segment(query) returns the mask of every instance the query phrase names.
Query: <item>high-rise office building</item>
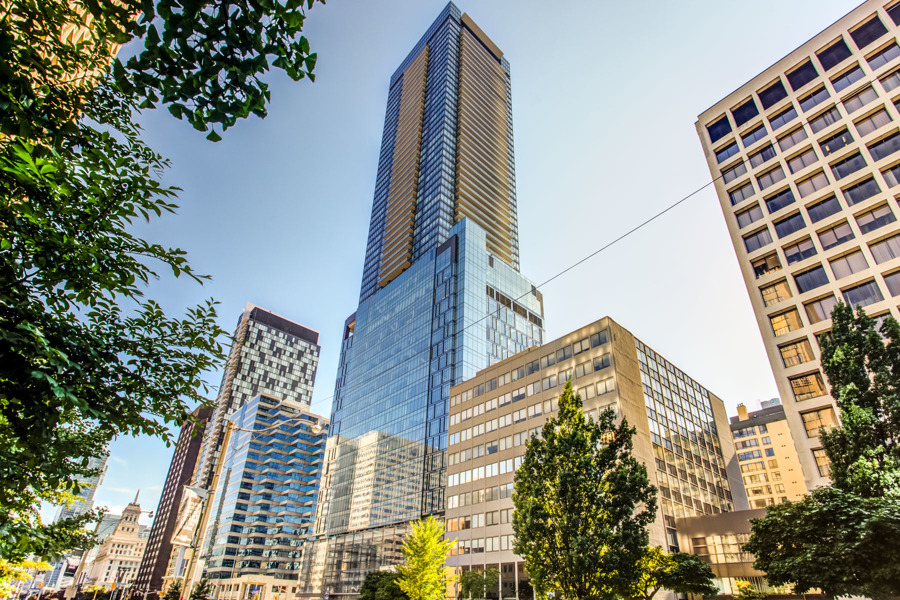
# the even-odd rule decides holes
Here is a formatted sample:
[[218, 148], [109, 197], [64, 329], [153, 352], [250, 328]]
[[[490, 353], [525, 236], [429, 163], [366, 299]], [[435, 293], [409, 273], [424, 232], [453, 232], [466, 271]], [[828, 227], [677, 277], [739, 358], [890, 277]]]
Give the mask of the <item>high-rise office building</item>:
[[898, 316], [900, 285], [900, 227], [896, 194], [900, 188], [900, 47], [898, 43], [899, 3], [869, 0], [699, 115], [696, 125], [783, 403], [809, 490], [827, 482], [829, 465], [815, 427], [807, 426], [836, 408], [823, 379], [817, 336], [830, 329], [830, 313], [838, 301], [864, 308], [873, 317]]
[[650, 480], [659, 490], [657, 519], [649, 526], [650, 543], [674, 552], [679, 549], [675, 520], [687, 516], [718, 514], [747, 508], [723, 401], [608, 317], [534, 348], [528, 349], [486, 369], [451, 389], [449, 416], [449, 474], [446, 522], [448, 539], [457, 538], [447, 563], [458, 570], [495, 568], [500, 571], [500, 597], [530, 600], [534, 597], [522, 559], [513, 552], [512, 495], [515, 471], [523, 459], [528, 438], [539, 434], [547, 419], [558, 411], [558, 399], [567, 380], [572, 382], [573, 390], [582, 398], [584, 414], [596, 420], [599, 413], [609, 408], [635, 428], [633, 455], [646, 466]]
[[468, 16], [451, 3], [446, 7], [391, 77], [358, 309], [346, 322], [336, 385], [317, 533], [328, 538], [322, 575], [304, 589], [304, 593], [356, 594], [366, 572], [400, 561], [399, 545], [410, 521], [445, 509], [447, 410], [450, 386], [469, 378], [479, 370], [543, 341], [543, 299], [530, 280], [520, 275], [509, 66], [501, 51]]
[[181, 430], [170, 465], [140, 567], [134, 582], [134, 595], [141, 597], [159, 595], [171, 552], [171, 540], [176, 524], [177, 515], [185, 485], [189, 484], [197, 463], [204, 430], [212, 411], [210, 407], [198, 407], [193, 414], [196, 421], [185, 424]]

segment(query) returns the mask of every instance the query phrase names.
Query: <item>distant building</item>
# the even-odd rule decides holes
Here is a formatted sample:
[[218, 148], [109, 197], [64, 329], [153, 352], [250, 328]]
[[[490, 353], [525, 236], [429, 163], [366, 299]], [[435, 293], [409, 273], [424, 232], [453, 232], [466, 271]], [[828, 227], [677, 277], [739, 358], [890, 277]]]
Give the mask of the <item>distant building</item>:
[[[777, 404], [749, 413], [744, 405], [738, 405], [738, 416], [730, 418], [730, 425], [743, 481], [751, 508], [762, 508], [789, 500], [796, 501], [806, 495], [807, 489], [800, 461], [783, 406]], [[817, 435], [819, 427], [837, 424], [832, 407], [826, 407], [816, 421], [804, 420], [809, 429], [806, 435]]]
[[171, 554], [171, 539], [175, 529], [177, 516], [185, 485], [189, 484], [195, 468], [202, 440], [202, 434], [212, 412], [210, 407], [198, 407], [192, 414], [199, 424], [188, 423], [183, 426], [180, 433], [153, 522], [146, 548], [134, 585], [134, 591], [136, 596], [147, 596], [160, 592]]
[[607, 408], [636, 428], [633, 453], [647, 468], [650, 481], [659, 488], [659, 513], [649, 528], [651, 543], [672, 552], [680, 548], [675, 519], [696, 515], [716, 515], [747, 507], [722, 400], [608, 317], [537, 347], [530, 348], [484, 370], [450, 390], [447, 505], [446, 516], [447, 536], [458, 539], [446, 564], [459, 570], [495, 567], [501, 571], [501, 598], [533, 599], [523, 560], [513, 552], [512, 498], [514, 475], [524, 456], [526, 440], [538, 434], [548, 418], [558, 410], [557, 402], [567, 379], [582, 399], [584, 412], [594, 419]]
[[97, 549], [96, 555], [92, 562], [84, 567], [87, 575], [83, 585], [97, 585], [110, 590], [113, 583], [122, 588], [129, 587], [133, 585], [145, 548], [150, 529], [139, 523], [141, 508], [136, 499], [127, 505], [112, 532], [108, 534]]

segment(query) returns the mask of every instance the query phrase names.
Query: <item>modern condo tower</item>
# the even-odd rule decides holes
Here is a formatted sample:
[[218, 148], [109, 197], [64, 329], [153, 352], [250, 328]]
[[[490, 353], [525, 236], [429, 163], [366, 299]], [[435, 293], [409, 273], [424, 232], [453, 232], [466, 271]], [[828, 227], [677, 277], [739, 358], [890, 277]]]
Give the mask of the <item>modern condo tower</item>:
[[509, 65], [498, 48], [467, 15], [449, 3], [390, 79], [386, 116], [358, 308], [345, 324], [316, 530], [323, 540], [324, 570], [313, 573], [301, 592], [308, 596], [357, 594], [366, 572], [400, 561], [399, 545], [410, 521], [445, 509], [448, 389], [483, 369], [543, 340], [543, 309], [541, 295], [519, 269]]
[[830, 314], [838, 300], [864, 309], [871, 317], [897, 316], [900, 291], [900, 224], [897, 220], [900, 171], [900, 47], [898, 43], [900, 3], [869, 0], [701, 114], [696, 124], [779, 390], [809, 490], [827, 482], [829, 467], [818, 436], [819, 423], [835, 421], [835, 406], [823, 380], [817, 336], [831, 328]]

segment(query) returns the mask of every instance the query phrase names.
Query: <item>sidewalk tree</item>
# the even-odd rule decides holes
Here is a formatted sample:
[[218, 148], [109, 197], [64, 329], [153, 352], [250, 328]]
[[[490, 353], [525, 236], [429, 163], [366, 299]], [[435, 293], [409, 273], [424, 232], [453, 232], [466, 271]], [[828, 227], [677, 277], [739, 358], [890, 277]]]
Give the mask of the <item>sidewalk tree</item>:
[[212, 591], [212, 586], [207, 578], [203, 577], [191, 590], [189, 600], [208, 600]]
[[371, 571], [366, 574], [360, 590], [360, 600], [408, 600], [407, 596], [400, 588], [397, 583], [400, 576], [396, 571]]
[[642, 558], [649, 540], [647, 525], [654, 520], [656, 511], [656, 489], [649, 483], [646, 468], [632, 456], [632, 437], [635, 431], [624, 419], [616, 426], [614, 411], [605, 410], [596, 422], [585, 417], [581, 401], [568, 381], [560, 397], [558, 414], [548, 419], [539, 437], [533, 437], [528, 443], [523, 462], [516, 472], [513, 497], [514, 505], [515, 552], [525, 559], [525, 566], [537, 594], [542, 599], [551, 591], [563, 600], [610, 600], [627, 596], [633, 589], [640, 575]]
[[[192, 269], [182, 249], [165, 247], [140, 237], [131, 225], [176, 211], [175, 189], [160, 183], [167, 161], [144, 144], [133, 118], [138, 110], [161, 107], [217, 141], [219, 133], [249, 115], [265, 116], [270, 93], [262, 77], [272, 67], [295, 79], [312, 76], [316, 56], [301, 33], [306, 13], [317, 0], [183, 2], [179, 0], [8, 0], [0, 18], [0, 197], [0, 515], [0, 558], [16, 562], [31, 554], [48, 559], [85, 543], [84, 523], [70, 520], [46, 526], [37, 513], [40, 502], [55, 502], [60, 493], [78, 494], [81, 481], [96, 474], [87, 468], [89, 458], [100, 456], [116, 436], [151, 435], [173, 442], [169, 426], [189, 420], [192, 407], [209, 396], [203, 374], [215, 370], [224, 355], [214, 302], [210, 300], [173, 317], [148, 296], [149, 284], [163, 271], [200, 282], [206, 278]], [[126, 59], [113, 58], [119, 46], [131, 42]]]
[[460, 590], [464, 598], [485, 598], [487, 594], [498, 587], [500, 571], [495, 568], [487, 568], [483, 572], [472, 569], [463, 572], [459, 578], [459, 584]]
[[718, 594], [718, 589], [713, 583], [715, 576], [711, 568], [696, 555], [678, 552], [667, 554], [659, 547], [651, 546], [646, 548], [640, 563], [640, 575], [629, 597], [651, 600], [661, 588], [680, 594], [688, 594], [702, 596], [710, 596]]
[[399, 576], [397, 584], [410, 600], [441, 600], [445, 598], [447, 587], [452, 579], [449, 569], [445, 565], [446, 559], [454, 542], [443, 540], [443, 522], [430, 516], [426, 519], [415, 522], [401, 549], [405, 560], [403, 564], [396, 566]]
[[161, 600], [180, 600], [183, 585], [182, 580], [178, 579], [171, 582], [169, 586], [167, 586], [162, 596]]

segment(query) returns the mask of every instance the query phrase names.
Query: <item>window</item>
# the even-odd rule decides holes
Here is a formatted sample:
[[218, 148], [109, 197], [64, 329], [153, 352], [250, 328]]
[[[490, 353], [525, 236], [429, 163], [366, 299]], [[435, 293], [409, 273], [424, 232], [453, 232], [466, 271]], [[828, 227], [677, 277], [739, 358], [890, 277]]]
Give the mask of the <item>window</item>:
[[829, 92], [822, 86], [799, 100], [802, 111], [806, 112], [819, 105], [830, 97]]
[[873, 280], [853, 287], [843, 291], [842, 293], [845, 303], [854, 309], [867, 306], [882, 301], [883, 297], [875, 281]]
[[814, 357], [811, 346], [807, 338], [802, 338], [804, 339], [779, 347], [779, 350], [785, 367], [789, 368], [807, 362], [813, 361]]
[[776, 336], [782, 335], [794, 330], [800, 329], [802, 326], [799, 313], [795, 308], [791, 310], [777, 315], [770, 316], [770, 321], [773, 331]]
[[806, 167], [816, 162], [817, 157], [813, 149], [811, 147], [800, 154], [796, 155], [788, 160], [788, 165], [792, 174], [794, 174]]
[[738, 151], [738, 147], [736, 142], [732, 142], [732, 143], [717, 151], [716, 150], [716, 154], [717, 162], [720, 163], [735, 155]]
[[871, 102], [877, 100], [878, 96], [872, 87], [869, 86], [842, 102], [849, 115]]
[[828, 477], [830, 473], [830, 462], [824, 449], [821, 448], [812, 450], [813, 454], [820, 476], [824, 477]]
[[779, 146], [783, 152], [804, 140], [808, 138], [806, 131], [801, 127], [800, 127], [778, 139]]
[[806, 224], [801, 214], [798, 212], [774, 223], [774, 227], [777, 235], [779, 238], [783, 238], [800, 230], [806, 227]]
[[884, 89], [889, 92], [898, 87], [900, 87], [900, 70], [896, 70], [882, 77], [880, 80]]
[[786, 178], [782, 167], [779, 166], [758, 176], [757, 181], [761, 191]]
[[842, 190], [842, 192], [849, 206], [852, 206], [876, 195], [881, 191], [874, 179], [871, 177]]
[[837, 181], [853, 173], [858, 171], [866, 166], [865, 160], [860, 153], [857, 152], [831, 165], [831, 169]]
[[778, 114], [770, 118], [769, 121], [772, 130], [775, 131], [797, 118], [798, 114], [796, 110], [792, 105]]
[[793, 194], [789, 188], [788, 188], [765, 199], [766, 206], [770, 214], [773, 214], [781, 209], [794, 203], [795, 199]]
[[610, 355], [611, 354], [607, 353], [599, 357], [594, 358], [593, 365], [594, 371], [599, 371], [606, 368], [610, 366]]
[[851, 52], [843, 38], [839, 38], [835, 43], [817, 53], [817, 57], [825, 70], [829, 70], [851, 56]]
[[726, 183], [729, 183], [747, 172], [747, 168], [745, 163], [742, 161], [733, 167], [722, 172], [723, 181]]
[[882, 171], [882, 174], [885, 180], [889, 187], [896, 187], [900, 182], [900, 164], [897, 164]]
[[822, 170], [819, 172], [801, 181], [796, 184], [801, 197], [806, 197], [823, 188], [829, 184], [827, 177]]
[[603, 344], [608, 343], [608, 333], [607, 329], [602, 331], [591, 335], [591, 347], [595, 348]]
[[819, 75], [811, 61], [808, 59], [804, 63], [794, 70], [786, 75], [792, 89], [795, 91], [812, 81]]
[[572, 353], [572, 346], [566, 346], [566, 347], [559, 349], [556, 354], [556, 358], [557, 364], [567, 359], [572, 358], [573, 354]]
[[754, 233], [743, 236], [744, 241], [747, 252], [751, 253], [765, 246], [772, 242], [771, 236], [767, 228]]
[[900, 234], [871, 244], [870, 249], [877, 264], [879, 264], [900, 256]]
[[774, 158], [776, 155], [775, 151], [771, 144], [768, 144], [767, 146], [750, 156], [750, 163], [752, 167], [757, 167]]
[[886, 11], [891, 18], [895, 24], [900, 25], [900, 3], [898, 3], [886, 9]]
[[853, 138], [846, 129], [845, 129], [819, 142], [825, 156], [827, 156], [843, 148], [853, 142]]
[[833, 294], [828, 296], [805, 304], [804, 306], [811, 325], [831, 318], [831, 314], [837, 301]]
[[816, 255], [817, 251], [810, 237], [791, 245], [783, 248], [788, 265], [790, 265]]
[[748, 147], [765, 137], [768, 133], [764, 125], [759, 125], [759, 126], [741, 136], [743, 147]]
[[868, 146], [868, 148], [871, 154], [876, 161], [880, 160], [900, 150], [900, 133], [895, 133]]
[[820, 372], [816, 372], [789, 379], [795, 399], [799, 402], [812, 398], [822, 396], [826, 394], [824, 382]]
[[804, 293], [828, 284], [829, 280], [823, 266], [819, 265], [813, 268], [794, 275], [795, 282], [800, 293]]
[[892, 61], [900, 55], [900, 47], [895, 43], [891, 43], [890, 45], [868, 58], [868, 62], [873, 71], [878, 69]]
[[[761, 277], [777, 271], [781, 269], [781, 264], [777, 254], [773, 253], [756, 259], [750, 262], [757, 279]], [[900, 249], [900, 245], [898, 245], [898, 249]]]
[[868, 265], [862, 252], [858, 250], [854, 252], [832, 260], [830, 262], [832, 270], [836, 279], [840, 279], [859, 272], [868, 268]]
[[857, 65], [851, 69], [832, 79], [832, 83], [836, 91], [839, 92], [845, 89], [863, 77], [863, 70]]
[[896, 218], [890, 209], [886, 204], [857, 216], [856, 219], [861, 232], [865, 234], [875, 230], [883, 226], [896, 221]]
[[712, 143], [714, 143], [732, 131], [731, 125], [728, 120], [727, 116], [722, 116], [720, 119], [707, 126], [709, 136]]
[[745, 102], [743, 104], [732, 110], [732, 115], [735, 121], [735, 125], [739, 127], [750, 121], [754, 117], [760, 113], [752, 97]]
[[779, 101], [787, 97], [787, 93], [781, 80], [777, 80], [768, 87], [758, 92], [759, 98], [765, 110], [773, 106]]
[[786, 280], [782, 280], [773, 284], [760, 288], [760, 290], [765, 306], [767, 307], [792, 297], [792, 294], [789, 286]]
[[842, 207], [835, 196], [830, 196], [830, 197], [815, 203], [807, 206], [807, 212], [812, 223], [820, 221], [840, 211]]
[[763, 216], [763, 212], [758, 204], [736, 215], [739, 228], [743, 228], [762, 218]]
[[809, 123], [811, 128], [814, 133], [818, 133], [820, 131], [837, 122], [841, 119], [841, 115], [836, 107], [831, 107], [830, 109], [810, 119]]
[[856, 127], [859, 134], [863, 137], [892, 122], [892, 120], [885, 109], [882, 108], [876, 112], [856, 122]]
[[893, 273], [883, 276], [885, 283], [890, 294], [894, 297], [900, 295], [900, 271], [898, 271]]
[[818, 236], [824, 250], [827, 250], [840, 244], [855, 238], [855, 235], [845, 221], [827, 229], [819, 232]]
[[863, 49], [887, 33], [887, 30], [877, 14], [869, 20], [850, 32], [851, 37], [859, 49]]
[[590, 349], [590, 341], [589, 336], [578, 341], [573, 344], [573, 352], [575, 356], [581, 353]]
[[749, 452], [738, 453], [738, 457], [739, 461], [752, 460], [762, 458], [762, 454], [760, 450], [747, 451]]

